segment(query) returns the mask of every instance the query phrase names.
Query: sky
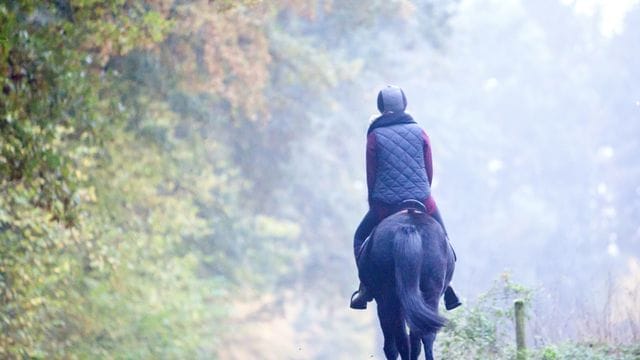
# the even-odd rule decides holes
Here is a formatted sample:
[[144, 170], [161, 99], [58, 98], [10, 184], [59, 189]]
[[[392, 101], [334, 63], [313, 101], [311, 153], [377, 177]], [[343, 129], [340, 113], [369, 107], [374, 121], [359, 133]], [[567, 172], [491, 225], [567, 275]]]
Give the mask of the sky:
[[577, 16], [583, 16], [591, 18], [595, 18], [599, 25], [600, 32], [603, 36], [608, 38], [623, 33], [625, 26], [625, 18], [628, 12], [634, 9], [640, 1], [634, 0], [560, 0], [560, 3], [573, 9]]

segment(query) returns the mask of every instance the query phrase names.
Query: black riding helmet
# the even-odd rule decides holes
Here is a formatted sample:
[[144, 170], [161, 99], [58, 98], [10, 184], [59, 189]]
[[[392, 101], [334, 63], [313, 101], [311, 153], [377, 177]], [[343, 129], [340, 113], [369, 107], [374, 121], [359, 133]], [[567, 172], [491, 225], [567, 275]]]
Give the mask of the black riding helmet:
[[407, 101], [404, 93], [400, 87], [392, 85], [388, 85], [380, 91], [378, 95], [377, 102], [377, 107], [381, 113], [390, 112], [398, 113], [399, 112], [404, 112], [407, 106]]

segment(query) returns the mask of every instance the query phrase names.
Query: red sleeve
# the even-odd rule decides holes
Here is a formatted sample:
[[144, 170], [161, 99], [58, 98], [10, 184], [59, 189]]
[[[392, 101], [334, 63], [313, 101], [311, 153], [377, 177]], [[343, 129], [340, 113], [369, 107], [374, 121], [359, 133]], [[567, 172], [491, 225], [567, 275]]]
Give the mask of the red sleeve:
[[366, 166], [367, 180], [368, 194], [370, 195], [374, 188], [377, 167], [376, 160], [376, 138], [374, 133], [370, 133], [367, 137], [366, 156]]
[[428, 179], [430, 186], [432, 183], [433, 173], [432, 158], [430, 142], [429, 138], [426, 132], [423, 129], [422, 133], [423, 143], [424, 161]]

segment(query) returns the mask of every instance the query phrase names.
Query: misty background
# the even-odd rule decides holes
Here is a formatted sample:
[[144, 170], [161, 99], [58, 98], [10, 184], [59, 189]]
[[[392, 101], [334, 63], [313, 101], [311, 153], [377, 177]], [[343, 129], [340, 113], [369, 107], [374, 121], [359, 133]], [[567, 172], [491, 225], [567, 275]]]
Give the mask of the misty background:
[[[318, 288], [340, 283], [340, 299], [332, 299], [333, 312], [344, 313], [346, 300], [357, 285], [350, 252], [352, 232], [366, 211], [366, 187], [364, 163], [365, 134], [378, 90], [387, 83], [402, 86], [409, 102], [408, 110], [431, 137], [434, 157], [434, 194], [459, 258], [453, 283], [466, 302], [472, 302], [505, 271], [517, 282], [536, 290], [538, 297], [535, 307], [537, 334], [549, 339], [587, 338], [602, 330], [587, 325], [584, 316], [604, 316], [613, 295], [623, 302], [637, 319], [637, 294], [619, 288], [625, 278], [637, 284], [640, 247], [640, 168], [636, 164], [639, 153], [640, 113], [639, 34], [640, 10], [636, 2], [542, 1], [463, 1], [450, 3], [410, 4], [409, 16], [391, 24], [383, 14], [373, 29], [368, 28], [343, 47], [361, 62], [354, 84], [334, 91], [334, 106], [319, 113], [312, 136], [293, 156], [293, 173], [312, 189], [326, 189], [309, 195], [286, 194], [311, 201], [310, 226], [302, 226], [309, 260], [305, 268], [307, 276], [294, 278], [303, 284], [293, 298], [308, 296], [307, 306], [328, 306], [316, 303]], [[339, 237], [324, 237], [323, 220], [331, 224]], [[343, 44], [328, 30], [322, 34], [330, 45]], [[632, 332], [626, 328], [617, 335], [628, 339]]]
[[[639, 124], [640, 88], [637, 83], [640, 51], [637, 40], [640, 11], [636, 2], [541, 1], [465, 1], [448, 3], [408, 4], [406, 19], [391, 21], [381, 13], [372, 27], [367, 27], [344, 39], [323, 28], [321, 44], [347, 52], [360, 67], [351, 84], [339, 86], [329, 94], [335, 103], [315, 114], [311, 137], [292, 154], [291, 176], [312, 189], [307, 193], [289, 189], [273, 207], [300, 200], [310, 209], [301, 233], [307, 258], [303, 273], [290, 280], [297, 289], [292, 299], [308, 297], [301, 306], [331, 307], [332, 321], [340, 321], [346, 311], [346, 301], [357, 285], [350, 249], [352, 233], [366, 210], [366, 188], [364, 163], [365, 134], [378, 90], [386, 84], [397, 84], [406, 91], [409, 111], [431, 136], [434, 158], [434, 193], [459, 258], [453, 283], [467, 303], [472, 301], [506, 271], [516, 281], [537, 291], [536, 322], [537, 334], [553, 340], [594, 336], [599, 330], [586, 324], [585, 316], [604, 316], [612, 296], [619, 297], [627, 310], [637, 307], [637, 295], [620, 288], [624, 278], [638, 283], [638, 257], [640, 250], [640, 169], [637, 165]], [[318, 295], [319, 289], [331, 288], [331, 284], [340, 286], [339, 298], [330, 289]], [[316, 105], [316, 99], [300, 98], [301, 103]], [[625, 328], [617, 335], [629, 339], [630, 330]]]
[[453, 283], [465, 306], [447, 315], [452, 323], [435, 342], [441, 357], [509, 358], [512, 354], [510, 307], [517, 296], [527, 298], [528, 343], [546, 359], [582, 357], [566, 345], [606, 347], [596, 358], [632, 358], [639, 353], [624, 352], [640, 340], [640, 2], [636, 0], [523, 0], [273, 1], [112, 1], [63, 1], [45, 4], [23, 0], [0, 5], [2, 99], [0, 176], [1, 312], [0, 357], [81, 358], [127, 358], [320, 359], [381, 357], [380, 333], [373, 303], [363, 312], [349, 310], [349, 297], [359, 284], [352, 252], [352, 236], [366, 209], [365, 139], [371, 115], [376, 114], [376, 93], [387, 83], [402, 87], [408, 99], [408, 111], [430, 136], [434, 161], [433, 192], [458, 257]]

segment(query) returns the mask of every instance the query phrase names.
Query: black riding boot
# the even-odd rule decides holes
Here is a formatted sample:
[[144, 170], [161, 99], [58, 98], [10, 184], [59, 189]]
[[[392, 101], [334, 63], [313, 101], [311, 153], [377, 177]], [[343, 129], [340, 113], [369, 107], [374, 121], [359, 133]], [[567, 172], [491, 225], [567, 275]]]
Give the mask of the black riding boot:
[[447, 286], [447, 287], [444, 294], [445, 306], [446, 310], [452, 310], [456, 308], [462, 304], [451, 286]]
[[361, 310], [367, 308], [367, 303], [373, 299], [373, 297], [370, 293], [367, 287], [361, 282], [358, 290], [352, 294], [350, 306], [353, 309], [357, 309]]

